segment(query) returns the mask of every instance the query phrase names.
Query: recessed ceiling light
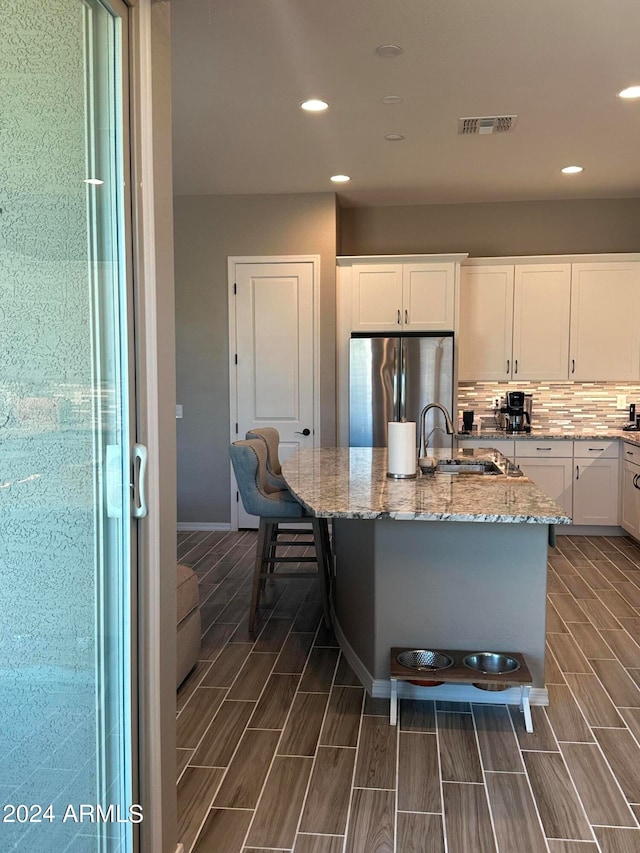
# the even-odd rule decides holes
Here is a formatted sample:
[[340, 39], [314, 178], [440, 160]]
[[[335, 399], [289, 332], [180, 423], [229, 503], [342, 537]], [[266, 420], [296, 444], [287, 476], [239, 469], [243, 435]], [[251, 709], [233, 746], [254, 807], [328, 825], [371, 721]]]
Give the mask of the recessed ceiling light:
[[300, 104], [300, 108], [306, 111], [313, 112], [321, 112], [327, 110], [329, 106], [328, 102], [318, 99], [309, 99], [304, 101]]
[[561, 172], [565, 174], [575, 174], [579, 173], [583, 171], [583, 167], [576, 165], [571, 165], [565, 167], [561, 169]]
[[619, 98], [626, 99], [635, 99], [640, 98], [640, 85], [635, 85], [626, 88], [617, 93]]
[[395, 44], [381, 44], [376, 49], [376, 54], [384, 58], [392, 58], [396, 57], [402, 53], [403, 49], [399, 46]]
[[95, 178], [91, 178], [89, 179], [85, 179], [84, 182], [91, 185], [103, 185], [104, 181]]
[[343, 183], [347, 182], [351, 180], [350, 176], [341, 174], [331, 176], [330, 180], [336, 183]]
[[395, 133], [386, 134], [384, 138], [388, 141], [400, 141], [405, 139], [405, 136], [400, 134]]
[[402, 97], [395, 95], [389, 95], [382, 98], [382, 103], [387, 104], [395, 104], [400, 103], [404, 100]]

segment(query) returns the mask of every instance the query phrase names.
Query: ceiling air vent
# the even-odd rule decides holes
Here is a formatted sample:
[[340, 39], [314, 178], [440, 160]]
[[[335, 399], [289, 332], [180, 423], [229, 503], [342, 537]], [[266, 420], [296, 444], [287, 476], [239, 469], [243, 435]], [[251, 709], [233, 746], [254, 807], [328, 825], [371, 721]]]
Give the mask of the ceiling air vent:
[[480, 134], [503, 133], [510, 132], [514, 127], [517, 119], [517, 115], [505, 115], [501, 116], [467, 117], [458, 119], [458, 134], [468, 135], [473, 134]]

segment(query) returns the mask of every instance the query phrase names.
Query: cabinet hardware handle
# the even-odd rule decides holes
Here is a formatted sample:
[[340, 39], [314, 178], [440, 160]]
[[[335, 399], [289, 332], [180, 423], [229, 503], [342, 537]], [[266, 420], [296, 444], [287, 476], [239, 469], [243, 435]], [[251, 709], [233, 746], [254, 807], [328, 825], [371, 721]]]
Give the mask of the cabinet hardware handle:
[[573, 359], [571, 360], [572, 364], [571, 374], [575, 373], [575, 359]]
[[506, 371], [507, 375], [510, 373], [510, 361], [511, 360], [507, 359]]
[[405, 309], [405, 324], [408, 324], [409, 320], [408, 315], [408, 311], [409, 310]]
[[626, 455], [632, 456], [634, 455], [632, 451], [626, 451]]
[[579, 465], [576, 465], [576, 480], [580, 479], [579, 478]]
[[633, 485], [634, 488], [638, 488], [637, 485], [638, 474], [635, 474], [632, 481]]
[[401, 312], [399, 308], [397, 311], [397, 324], [401, 324]]
[[536, 447], [536, 450], [541, 451], [551, 451], [552, 448], [550, 447]]
[[599, 452], [604, 451], [604, 448], [588, 448], [589, 452]]
[[514, 363], [514, 373], [517, 374], [518, 372], [518, 360], [516, 359]]

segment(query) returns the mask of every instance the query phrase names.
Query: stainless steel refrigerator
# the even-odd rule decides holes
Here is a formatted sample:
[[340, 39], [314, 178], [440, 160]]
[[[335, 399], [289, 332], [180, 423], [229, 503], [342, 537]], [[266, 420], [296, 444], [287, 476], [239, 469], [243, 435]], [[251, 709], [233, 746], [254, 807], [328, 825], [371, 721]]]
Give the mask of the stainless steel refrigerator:
[[[352, 333], [350, 344], [350, 446], [387, 446], [387, 422], [406, 420], [416, 422], [418, 435], [420, 428], [420, 412], [429, 402], [444, 405], [454, 421], [453, 401], [454, 350], [453, 332], [432, 333], [378, 334]], [[429, 448], [453, 448], [452, 436], [446, 434], [445, 421], [441, 411], [433, 409], [427, 413], [426, 428]]]

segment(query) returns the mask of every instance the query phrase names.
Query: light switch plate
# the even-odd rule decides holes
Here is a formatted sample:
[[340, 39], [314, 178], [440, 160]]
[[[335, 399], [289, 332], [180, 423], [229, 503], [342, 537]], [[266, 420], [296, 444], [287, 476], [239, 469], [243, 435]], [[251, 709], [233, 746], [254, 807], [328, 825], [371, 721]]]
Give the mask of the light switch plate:
[[627, 404], [627, 394], [617, 394], [617, 401], [616, 405], [618, 409], [622, 409], [626, 408]]
[[176, 404], [176, 418], [183, 418], [183, 408], [182, 404]]

